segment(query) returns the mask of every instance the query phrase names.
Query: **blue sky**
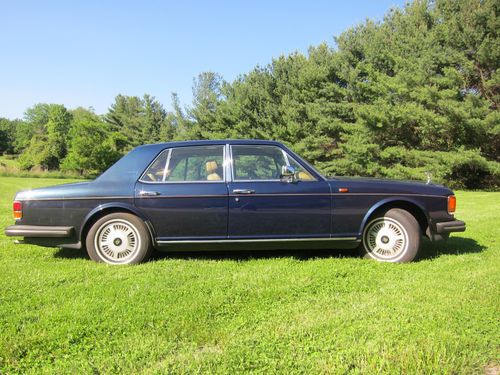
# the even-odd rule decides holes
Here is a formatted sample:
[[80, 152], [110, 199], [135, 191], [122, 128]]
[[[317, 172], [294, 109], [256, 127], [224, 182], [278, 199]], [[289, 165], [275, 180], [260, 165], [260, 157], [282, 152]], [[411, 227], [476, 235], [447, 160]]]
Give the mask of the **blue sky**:
[[107, 1], [22, 1], [0, 0], [0, 117], [22, 117], [25, 109], [38, 102], [61, 103], [72, 109], [78, 106], [93, 107], [98, 114], [105, 113], [117, 94], [140, 95], [147, 93], [155, 96], [170, 109], [170, 92], [177, 92], [183, 105], [189, 104], [192, 98], [191, 89], [193, 78], [202, 71], [216, 71], [229, 81], [250, 70], [257, 64], [265, 65], [274, 57], [296, 51], [306, 52], [309, 46], [325, 42], [333, 46], [333, 37], [347, 28], [370, 18], [380, 20], [389, 8], [404, 5], [402, 0], [263, 1], [259, 0], [247, 1]]

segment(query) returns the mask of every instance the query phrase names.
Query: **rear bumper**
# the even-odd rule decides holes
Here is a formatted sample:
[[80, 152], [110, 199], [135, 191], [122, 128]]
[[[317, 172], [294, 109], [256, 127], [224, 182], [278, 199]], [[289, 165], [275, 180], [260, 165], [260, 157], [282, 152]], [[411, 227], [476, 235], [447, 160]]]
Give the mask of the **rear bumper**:
[[466, 228], [466, 226], [465, 222], [459, 220], [456, 220], [452, 221], [440, 222], [436, 223], [436, 233], [441, 234], [448, 234], [454, 232], [464, 232]]
[[45, 226], [23, 225], [13, 225], [5, 228], [5, 234], [8, 236], [29, 237], [46, 238], [60, 238], [71, 237], [74, 231], [74, 228], [70, 226]]

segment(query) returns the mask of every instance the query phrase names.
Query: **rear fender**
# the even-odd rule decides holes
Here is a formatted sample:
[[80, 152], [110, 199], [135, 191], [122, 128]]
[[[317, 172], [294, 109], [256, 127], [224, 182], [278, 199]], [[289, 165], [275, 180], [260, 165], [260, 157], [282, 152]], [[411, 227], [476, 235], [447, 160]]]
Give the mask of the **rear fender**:
[[156, 246], [156, 234], [152, 225], [148, 217], [146, 216], [132, 204], [125, 203], [121, 202], [110, 202], [98, 206], [88, 213], [85, 218], [83, 224], [80, 229], [79, 237], [82, 242], [84, 241], [84, 237], [88, 231], [90, 225], [96, 217], [100, 217], [108, 212], [110, 213], [115, 211], [120, 212], [129, 212], [137, 216], [142, 219], [145, 223], [149, 231], [154, 245]]

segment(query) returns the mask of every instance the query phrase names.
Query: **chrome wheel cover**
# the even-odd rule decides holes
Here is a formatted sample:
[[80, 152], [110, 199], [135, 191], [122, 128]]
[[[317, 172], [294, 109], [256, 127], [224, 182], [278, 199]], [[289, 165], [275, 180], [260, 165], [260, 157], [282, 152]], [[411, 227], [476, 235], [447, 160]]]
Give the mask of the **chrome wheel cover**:
[[134, 259], [138, 254], [141, 245], [141, 241], [139, 233], [136, 227], [131, 223], [125, 220], [117, 219], [113, 219], [102, 224], [97, 231], [94, 240], [95, 249], [101, 258], [107, 263], [128, 263]]
[[408, 240], [409, 238], [406, 230], [403, 225], [393, 218], [386, 217], [382, 217], [374, 220], [369, 223], [366, 228], [363, 235], [363, 244], [369, 256], [377, 260], [390, 261], [396, 261], [403, 256], [408, 248]]

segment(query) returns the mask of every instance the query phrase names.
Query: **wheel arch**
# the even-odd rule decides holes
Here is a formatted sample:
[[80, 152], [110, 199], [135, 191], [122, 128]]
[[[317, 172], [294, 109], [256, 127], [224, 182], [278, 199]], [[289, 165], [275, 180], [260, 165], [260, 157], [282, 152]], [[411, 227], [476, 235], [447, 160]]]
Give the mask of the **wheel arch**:
[[429, 225], [430, 221], [425, 209], [420, 203], [412, 199], [393, 197], [379, 201], [371, 207], [365, 215], [360, 226], [359, 235], [361, 236], [365, 227], [371, 218], [383, 211], [393, 208], [399, 208], [407, 211], [414, 216], [418, 223], [423, 234], [429, 237]]
[[85, 240], [88, 233], [93, 224], [98, 220], [103, 217], [109, 214], [114, 213], [119, 213], [119, 212], [132, 214], [138, 217], [143, 220], [147, 228], [150, 235], [153, 246], [156, 246], [156, 236], [154, 228], [148, 218], [133, 206], [129, 204], [117, 202], [112, 203], [108, 203], [98, 206], [88, 213], [84, 220], [79, 234], [79, 238], [82, 244], [85, 244]]

